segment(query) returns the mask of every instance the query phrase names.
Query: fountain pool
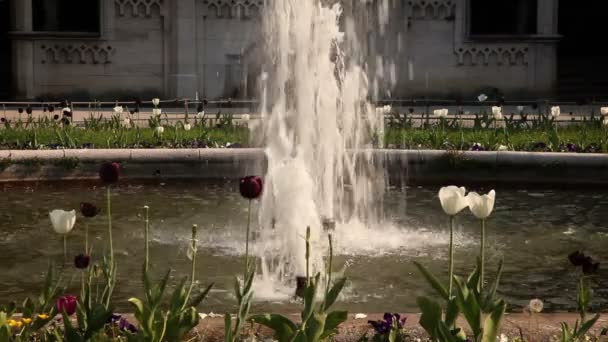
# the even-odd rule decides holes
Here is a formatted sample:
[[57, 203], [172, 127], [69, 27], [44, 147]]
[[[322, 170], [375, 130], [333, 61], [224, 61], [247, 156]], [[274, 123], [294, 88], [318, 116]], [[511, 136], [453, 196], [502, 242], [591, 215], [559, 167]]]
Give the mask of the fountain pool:
[[[230, 181], [198, 182], [167, 181], [147, 183], [122, 184], [114, 190], [113, 207], [115, 246], [119, 261], [116, 301], [119, 309], [128, 310], [127, 298], [141, 294], [141, 267], [143, 260], [143, 205], [151, 206], [151, 258], [154, 272], [159, 276], [171, 267], [175, 279], [189, 274], [189, 262], [185, 255], [191, 224], [200, 226], [199, 242], [198, 277], [203, 285], [214, 281], [215, 287], [201, 311], [225, 312], [235, 306], [232, 290], [233, 276], [242, 273], [247, 203], [238, 194], [238, 183]], [[505, 257], [505, 270], [500, 290], [514, 311], [536, 296], [544, 301], [548, 311], [574, 310], [576, 276], [565, 255], [579, 248], [602, 261], [608, 259], [607, 192], [592, 190], [530, 190], [497, 188], [496, 210], [488, 221], [488, 261], [490, 273], [501, 257]], [[416, 312], [415, 298], [430, 289], [411, 263], [415, 260], [428, 266], [435, 274], [444, 275], [446, 271], [447, 247], [447, 221], [439, 204], [436, 187], [411, 187], [402, 189], [388, 188], [383, 195], [385, 224], [374, 227], [353, 224], [337, 227], [334, 236], [336, 248], [334, 269], [343, 270], [349, 281], [338, 306], [354, 312], [375, 312], [379, 311]], [[103, 208], [105, 189], [89, 184], [67, 183], [3, 184], [0, 205], [0, 296], [2, 302], [21, 301], [27, 295], [35, 295], [40, 290], [49, 260], [62, 261], [62, 243], [51, 227], [47, 212], [56, 208], [77, 209], [82, 201], [96, 202]], [[457, 220], [456, 272], [462, 275], [469, 271], [478, 250], [477, 222], [469, 212], [463, 212]], [[269, 310], [295, 312], [299, 303], [292, 299], [293, 288], [268, 291], [258, 284], [256, 301], [253, 310], [257, 312]], [[105, 247], [106, 221], [103, 213], [89, 222], [96, 253]], [[79, 216], [68, 242], [71, 256], [83, 250], [84, 217]], [[608, 309], [608, 290], [597, 285], [593, 310]], [[76, 270], [67, 266], [63, 277], [73, 291], [78, 291], [79, 279]], [[601, 270], [595, 284], [606, 283], [608, 275]], [[257, 201], [252, 207], [257, 211], [261, 205]], [[326, 255], [326, 246], [317, 251]]]

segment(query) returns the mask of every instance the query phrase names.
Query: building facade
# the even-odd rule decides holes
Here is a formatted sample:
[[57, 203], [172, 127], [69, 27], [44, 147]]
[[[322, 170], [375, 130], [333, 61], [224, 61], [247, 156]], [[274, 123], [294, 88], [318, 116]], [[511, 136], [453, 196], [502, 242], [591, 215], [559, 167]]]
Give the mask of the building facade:
[[[204, 98], [253, 98], [261, 65], [259, 59], [249, 57], [261, 44], [264, 0], [0, 0], [4, 13], [11, 13], [5, 37], [7, 47], [0, 57], [11, 69], [0, 71], [7, 97], [24, 99], [84, 92], [93, 97], [116, 94], [153, 93], [168, 97], [195, 97], [197, 93]], [[499, 89], [501, 93], [540, 96], [552, 95], [557, 89], [559, 32], [558, 27], [558, 0], [496, 0], [500, 7], [488, 7], [485, 0], [356, 0], [357, 5], [350, 9], [361, 22], [362, 44], [370, 72], [383, 74], [388, 81], [377, 92], [379, 97], [400, 97], [454, 95], [468, 95], [489, 87]], [[388, 20], [381, 35], [377, 27], [378, 12], [387, 10]], [[390, 61], [391, 65], [379, 65]]]

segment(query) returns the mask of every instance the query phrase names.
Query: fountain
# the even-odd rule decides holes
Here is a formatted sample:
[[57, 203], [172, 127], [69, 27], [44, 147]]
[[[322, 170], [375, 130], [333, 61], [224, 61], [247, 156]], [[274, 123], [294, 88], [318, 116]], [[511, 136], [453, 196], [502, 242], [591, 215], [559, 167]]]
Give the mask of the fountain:
[[323, 233], [323, 226], [336, 230], [335, 234], [339, 236], [346, 226], [364, 228], [380, 219], [378, 214], [384, 188], [383, 175], [372, 162], [370, 154], [363, 150], [371, 145], [379, 116], [368, 99], [370, 84], [364, 65], [353, 17], [345, 15], [341, 4], [322, 1], [282, 0], [268, 2], [265, 29], [267, 62], [262, 84], [262, 116], [268, 165], [265, 191], [262, 199], [259, 218], [260, 228], [254, 251], [262, 262], [261, 277], [257, 282], [256, 297], [274, 297], [293, 293], [289, 286], [295, 278], [305, 275], [304, 240], [306, 228], [310, 226], [314, 253], [311, 258], [312, 273], [323, 271], [323, 256], [326, 252], [327, 241]]

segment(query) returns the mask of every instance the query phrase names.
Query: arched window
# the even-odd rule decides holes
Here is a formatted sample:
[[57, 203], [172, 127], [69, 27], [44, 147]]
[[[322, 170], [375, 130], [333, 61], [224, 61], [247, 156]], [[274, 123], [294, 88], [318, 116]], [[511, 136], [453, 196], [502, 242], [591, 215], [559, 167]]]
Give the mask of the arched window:
[[532, 35], [537, 33], [537, 0], [470, 0], [470, 36], [489, 35]]
[[34, 31], [52, 32], [75, 32], [100, 33], [100, 4], [99, 0], [32, 0], [33, 18], [33, 27]]

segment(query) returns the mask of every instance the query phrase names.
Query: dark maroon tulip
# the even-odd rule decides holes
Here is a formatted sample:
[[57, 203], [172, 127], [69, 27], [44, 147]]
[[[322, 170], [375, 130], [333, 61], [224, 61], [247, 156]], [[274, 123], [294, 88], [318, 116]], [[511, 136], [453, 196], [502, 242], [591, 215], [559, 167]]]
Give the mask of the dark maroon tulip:
[[0, 118], [0, 122], [4, 123], [6, 120], [5, 118]]
[[585, 255], [579, 251], [576, 251], [568, 255], [568, 258], [572, 265], [577, 266], [581, 266], [585, 261]]
[[29, 107], [26, 107], [26, 113], [28, 114], [32, 114], [33, 110], [31, 106], [27, 106]]
[[57, 114], [53, 116], [54, 121], [55, 120], [58, 120], [59, 118], [59, 114], [58, 116]]
[[55, 105], [50, 105], [48, 106], [48, 110], [50, 113], [54, 112], [55, 107], [53, 106]]
[[70, 295], [66, 295], [58, 298], [56, 303], [56, 307], [59, 312], [65, 312], [69, 316], [75, 313], [76, 312], [77, 304], [77, 298], [74, 296]]
[[85, 269], [89, 266], [90, 260], [90, 256], [88, 255], [80, 254], [75, 257], [74, 262], [75, 267], [79, 269]]
[[108, 184], [115, 183], [119, 180], [120, 172], [120, 164], [113, 162], [105, 162], [101, 167], [99, 173], [100, 178], [103, 183]]
[[91, 218], [96, 216], [99, 212], [99, 211], [98, 207], [94, 204], [86, 202], [84, 202], [80, 204], [80, 210], [83, 216]]
[[262, 192], [263, 188], [263, 182], [261, 177], [257, 176], [248, 176], [240, 179], [240, 192], [242, 196], [248, 199], [255, 199], [259, 197]]
[[23, 108], [18, 108], [18, 113], [21, 114], [23, 113]]

